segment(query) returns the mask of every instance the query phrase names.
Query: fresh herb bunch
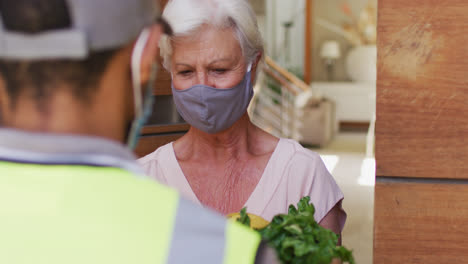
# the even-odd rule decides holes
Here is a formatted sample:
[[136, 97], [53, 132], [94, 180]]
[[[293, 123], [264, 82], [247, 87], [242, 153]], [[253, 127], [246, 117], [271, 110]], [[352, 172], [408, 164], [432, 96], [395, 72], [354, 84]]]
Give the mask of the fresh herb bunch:
[[[314, 218], [315, 207], [310, 203], [310, 197], [303, 197], [296, 207], [290, 204], [288, 215], [282, 214], [275, 216], [270, 224], [262, 229], [258, 230], [264, 240], [268, 241], [269, 245], [276, 249], [278, 256], [283, 264], [327, 264], [331, 263], [333, 259], [339, 259], [344, 262], [355, 264], [351, 251], [341, 246], [337, 246], [338, 239], [338, 235], [333, 232], [318, 225]], [[241, 217], [237, 220], [245, 225], [250, 226], [250, 220], [245, 208], [240, 211]]]

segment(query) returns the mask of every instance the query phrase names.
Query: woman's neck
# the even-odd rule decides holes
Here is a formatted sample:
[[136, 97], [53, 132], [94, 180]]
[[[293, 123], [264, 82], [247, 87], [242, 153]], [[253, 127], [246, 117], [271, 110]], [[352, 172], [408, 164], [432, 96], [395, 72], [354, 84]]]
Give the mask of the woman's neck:
[[183, 160], [196, 158], [195, 159], [227, 160], [235, 158], [237, 159], [241, 159], [252, 152], [253, 143], [257, 128], [252, 124], [246, 112], [230, 129], [216, 134], [209, 134], [197, 129], [193, 127], [190, 129], [186, 136], [183, 137], [180, 142], [176, 142], [175, 148], [179, 159]]

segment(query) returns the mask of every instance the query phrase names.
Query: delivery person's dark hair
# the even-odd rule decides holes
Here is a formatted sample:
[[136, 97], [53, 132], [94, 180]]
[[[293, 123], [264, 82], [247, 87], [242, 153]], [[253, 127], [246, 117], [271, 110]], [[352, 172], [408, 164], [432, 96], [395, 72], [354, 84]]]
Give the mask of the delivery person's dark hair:
[[[90, 99], [99, 80], [116, 50], [109, 50], [91, 53], [86, 59], [79, 60], [67, 59], [45, 60], [10, 60], [0, 59], [0, 73], [6, 85], [7, 92], [13, 103], [13, 107], [20, 94], [30, 94], [37, 102], [40, 107], [45, 105], [49, 97], [61, 86], [71, 88], [71, 93], [85, 103]], [[0, 0], [0, 12], [4, 29], [11, 31], [27, 34], [34, 34], [51, 30], [70, 28], [73, 22], [65, 0]], [[67, 85], [57, 85], [65, 82]]]

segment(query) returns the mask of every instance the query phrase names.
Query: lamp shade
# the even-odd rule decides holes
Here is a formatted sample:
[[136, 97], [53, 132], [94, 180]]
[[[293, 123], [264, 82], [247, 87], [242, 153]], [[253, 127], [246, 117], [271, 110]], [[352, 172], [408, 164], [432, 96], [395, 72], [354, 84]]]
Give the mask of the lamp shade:
[[331, 59], [338, 59], [341, 55], [340, 47], [338, 42], [336, 41], [328, 41], [324, 42], [321, 48], [321, 52], [320, 55], [322, 58]]

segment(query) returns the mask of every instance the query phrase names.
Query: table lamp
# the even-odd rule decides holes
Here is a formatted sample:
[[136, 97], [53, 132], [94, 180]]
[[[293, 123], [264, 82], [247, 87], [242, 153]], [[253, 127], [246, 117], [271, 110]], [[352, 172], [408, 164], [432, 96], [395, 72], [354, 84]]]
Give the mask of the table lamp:
[[324, 61], [327, 71], [327, 80], [331, 82], [334, 78], [334, 68], [336, 61], [340, 58], [341, 54], [339, 43], [336, 41], [328, 41], [324, 42], [321, 48], [320, 56]]

